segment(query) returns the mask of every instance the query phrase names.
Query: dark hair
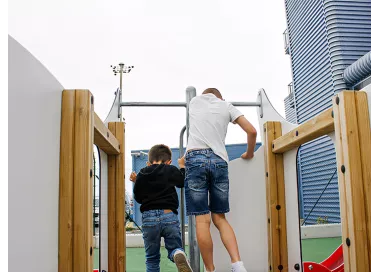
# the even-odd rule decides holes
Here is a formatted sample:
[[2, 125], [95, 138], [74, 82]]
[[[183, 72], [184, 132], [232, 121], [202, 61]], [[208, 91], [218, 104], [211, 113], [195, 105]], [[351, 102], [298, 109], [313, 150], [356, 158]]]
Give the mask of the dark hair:
[[149, 151], [148, 158], [150, 163], [161, 161], [163, 163], [167, 162], [167, 161], [171, 160], [172, 154], [172, 153], [169, 147], [165, 145], [161, 144], [160, 144], [152, 147]]
[[210, 93], [215, 95], [216, 97], [221, 98], [222, 98], [222, 96], [219, 90], [215, 88], [210, 88], [206, 89], [203, 93], [204, 94], [208, 94]]

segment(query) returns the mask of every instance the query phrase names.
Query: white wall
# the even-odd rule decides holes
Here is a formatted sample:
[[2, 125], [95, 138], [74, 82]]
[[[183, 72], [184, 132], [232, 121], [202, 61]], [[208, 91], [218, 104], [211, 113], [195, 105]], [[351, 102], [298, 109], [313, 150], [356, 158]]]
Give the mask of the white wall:
[[[237, 239], [241, 258], [244, 263], [247, 270], [252, 272], [261, 271], [267, 271], [268, 263], [267, 256], [268, 252], [267, 237], [266, 193], [265, 180], [264, 148], [260, 147], [256, 152], [253, 160], [247, 161], [240, 159], [233, 160], [229, 164], [230, 194], [230, 212], [226, 214], [226, 217], [233, 228]], [[231, 271], [230, 258], [220, 238], [219, 232], [212, 223], [211, 231], [214, 244], [214, 260], [217, 271], [224, 272]]]
[[9, 36], [8, 43], [9, 51], [8, 55], [9, 113], [9, 181], [9, 227], [9, 272], [29, 271], [36, 272], [53, 272], [58, 270], [58, 218], [59, 184], [59, 158], [60, 140], [61, 100], [62, 86], [47, 69], [24, 48]]

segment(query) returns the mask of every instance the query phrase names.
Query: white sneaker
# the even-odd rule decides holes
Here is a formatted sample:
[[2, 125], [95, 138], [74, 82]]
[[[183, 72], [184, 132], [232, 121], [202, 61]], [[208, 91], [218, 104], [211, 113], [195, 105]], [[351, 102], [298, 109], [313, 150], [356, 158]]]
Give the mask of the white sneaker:
[[182, 251], [178, 251], [174, 254], [173, 258], [178, 270], [178, 272], [193, 272], [193, 271], [190, 266], [190, 265], [187, 260], [185, 253]]
[[244, 266], [243, 262], [239, 261], [241, 262], [234, 263], [233, 262], [231, 271], [234, 272], [247, 272], [247, 271]]

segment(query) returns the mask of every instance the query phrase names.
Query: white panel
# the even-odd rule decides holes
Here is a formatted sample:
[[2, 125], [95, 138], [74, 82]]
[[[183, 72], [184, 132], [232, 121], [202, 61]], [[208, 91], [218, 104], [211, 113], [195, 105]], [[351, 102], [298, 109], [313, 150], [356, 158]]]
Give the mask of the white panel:
[[100, 204], [100, 227], [99, 231], [100, 235], [100, 245], [99, 249], [100, 259], [99, 257], [100, 263], [100, 271], [104, 270], [108, 272], [108, 157], [106, 153], [99, 148], [100, 158], [100, 198], [99, 196]]
[[8, 36], [8, 51], [9, 117], [9, 202], [9, 241], [9, 272], [30, 271], [53, 272], [58, 270], [58, 214], [59, 192], [59, 160], [62, 86], [47, 69], [24, 48], [12, 38]]
[[103, 121], [107, 124], [110, 122], [120, 122], [120, 118], [118, 116], [119, 107], [120, 103], [120, 90], [118, 89], [115, 93], [115, 98], [108, 115], [105, 121]]
[[[233, 160], [229, 164], [230, 192], [230, 211], [226, 216], [228, 220], [235, 232], [237, 239], [241, 257], [248, 271], [266, 271], [267, 265], [267, 236], [266, 203], [265, 175], [264, 158], [264, 150], [261, 146], [255, 153], [254, 159], [247, 161], [240, 159]], [[214, 253], [216, 270], [222, 272], [231, 272], [231, 267], [230, 258], [220, 238], [219, 233], [213, 224], [211, 230], [214, 246]]]

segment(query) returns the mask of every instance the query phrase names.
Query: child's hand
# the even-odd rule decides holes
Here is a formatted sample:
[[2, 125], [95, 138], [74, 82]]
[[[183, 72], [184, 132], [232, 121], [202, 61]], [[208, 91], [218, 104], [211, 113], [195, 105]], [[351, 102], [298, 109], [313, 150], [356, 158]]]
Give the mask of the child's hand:
[[130, 176], [130, 181], [135, 182], [136, 182], [136, 180], [137, 174], [134, 172], [132, 172]]
[[182, 158], [178, 159], [178, 162], [179, 168], [185, 168], [185, 157], [183, 156]]
[[250, 154], [249, 155], [246, 151], [245, 153], [241, 155], [241, 158], [247, 160], [249, 160], [253, 158], [254, 157], [254, 153]]

